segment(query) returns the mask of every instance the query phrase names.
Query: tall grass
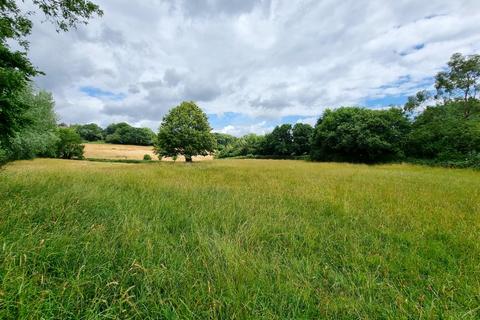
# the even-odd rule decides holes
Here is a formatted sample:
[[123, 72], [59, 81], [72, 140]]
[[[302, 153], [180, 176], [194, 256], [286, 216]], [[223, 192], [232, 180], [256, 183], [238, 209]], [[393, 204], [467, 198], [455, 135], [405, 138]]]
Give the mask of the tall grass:
[[301, 319], [323, 318], [418, 319], [455, 318], [474, 319], [480, 316], [480, 172], [406, 165], [383, 165], [375, 166], [264, 160], [220, 160], [189, 165], [168, 163], [133, 164], [56, 160], [37, 160], [13, 163], [0, 174], [0, 319], [135, 318], [141, 319], [210, 318], [234, 318]]

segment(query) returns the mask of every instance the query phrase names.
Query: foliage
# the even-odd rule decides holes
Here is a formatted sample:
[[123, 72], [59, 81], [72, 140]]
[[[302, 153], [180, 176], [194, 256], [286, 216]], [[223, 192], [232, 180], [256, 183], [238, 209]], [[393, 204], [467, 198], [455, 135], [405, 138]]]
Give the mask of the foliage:
[[117, 124], [112, 124], [107, 127], [105, 131], [106, 136], [105, 141], [108, 143], [120, 144], [139, 145], [153, 145], [155, 140], [155, 133], [151, 129], [147, 128], [139, 128], [133, 127], [126, 123], [119, 123]]
[[305, 155], [310, 153], [311, 145], [311, 141], [314, 132], [314, 128], [308, 124], [300, 123], [296, 123], [292, 129], [292, 149], [293, 153], [297, 156]]
[[31, 87], [26, 87], [17, 98], [19, 102], [28, 107], [22, 115], [22, 119], [24, 126], [18, 129], [9, 140], [9, 154], [11, 159], [30, 159], [39, 156], [54, 157], [56, 145], [58, 141], [56, 121], [56, 116], [54, 112], [54, 104], [52, 95], [48, 92], [42, 91], [35, 93]]
[[[32, 3], [45, 15], [46, 19], [54, 24], [58, 31], [67, 31], [79, 24], [85, 24], [95, 15], [101, 16], [103, 13], [98, 6], [90, 1], [78, 0], [32, 0]], [[27, 37], [32, 31], [33, 24], [29, 17], [36, 13], [30, 10], [26, 11], [24, 6], [19, 6], [16, 0], [2, 0], [0, 3], [0, 39], [3, 43], [7, 39], [13, 40], [26, 49], [28, 48], [28, 42]]]
[[454, 53], [448, 63], [448, 70], [440, 72], [435, 76], [435, 87], [437, 91], [437, 97], [443, 98], [447, 103], [453, 100], [462, 101], [463, 107], [463, 113], [464, 117], [469, 118], [473, 108], [478, 107], [477, 95], [480, 91], [480, 55], [476, 55], [464, 56], [459, 53]]
[[429, 107], [421, 114], [416, 118], [412, 126], [412, 130], [408, 136], [407, 152], [409, 156], [423, 159], [454, 160], [463, 159], [469, 154], [473, 152], [480, 152], [480, 120], [479, 113], [472, 114], [468, 119], [464, 117], [463, 102], [450, 102], [445, 105]]
[[235, 157], [256, 155], [260, 155], [264, 154], [265, 136], [262, 136], [254, 134], [248, 134], [240, 138], [237, 138], [232, 142], [218, 152], [216, 156], [219, 158]]
[[0, 145], [0, 166], [1, 166], [7, 162], [9, 158], [9, 156], [6, 148], [2, 146], [1, 142]]
[[80, 136], [74, 128], [65, 128], [59, 127], [58, 130], [59, 141], [57, 143], [57, 157], [64, 159], [83, 159], [84, 146], [82, 144], [82, 140]]
[[311, 156], [315, 160], [363, 162], [372, 163], [402, 158], [407, 135], [410, 125], [407, 119], [401, 110], [392, 108], [388, 110], [374, 110], [355, 107], [343, 107], [335, 110], [327, 110], [317, 122], [313, 139]]
[[427, 90], [423, 90], [418, 92], [414, 95], [413, 96], [409, 96], [407, 102], [405, 103], [404, 110], [406, 112], [410, 112], [410, 113], [414, 111], [418, 108], [424, 103], [426, 103], [431, 97], [431, 93]]
[[215, 138], [211, 131], [206, 114], [193, 102], [182, 102], [180, 105], [170, 110], [163, 120], [159, 129], [155, 151], [161, 157], [171, 157], [179, 155], [184, 155], [187, 162], [192, 162], [192, 156], [201, 155], [205, 156], [214, 151], [215, 147]]
[[104, 139], [104, 135], [103, 130], [101, 127], [94, 123], [89, 123], [91, 124], [78, 125], [74, 125], [72, 126], [77, 132], [81, 137], [83, 140], [88, 141], [99, 141]]
[[289, 156], [293, 155], [293, 147], [292, 124], [283, 124], [279, 126], [276, 126], [273, 131], [265, 136], [264, 151], [263, 149], [264, 154], [270, 155]]
[[152, 158], [149, 154], [145, 154], [143, 157], [143, 160], [148, 161], [152, 160]]
[[113, 123], [107, 126], [104, 131], [104, 135], [107, 136], [115, 133], [118, 129], [125, 128], [129, 128], [131, 127], [128, 123], [124, 122], [120, 122], [122, 123]]
[[238, 140], [238, 138], [232, 135], [227, 134], [223, 133], [214, 132], [213, 134], [216, 140], [217, 151], [221, 151], [222, 150], [229, 145], [233, 144], [234, 142]]
[[478, 285], [480, 270], [479, 216], [480, 172], [395, 164], [373, 166], [292, 161], [250, 160], [205, 161], [192, 166], [163, 163], [126, 164], [39, 159], [32, 162], [17, 163], [0, 172], [0, 238], [4, 244], [0, 254], [0, 273], [2, 277], [0, 319], [85, 319], [102, 317], [108, 319], [414, 319], [479, 319]]
[[[25, 127], [30, 125], [23, 115], [28, 112], [29, 106], [20, 97], [27, 88], [29, 81], [35, 76], [43, 74], [33, 66], [27, 56], [28, 44], [28, 37], [31, 32], [33, 24], [29, 17], [35, 12], [33, 10], [25, 11], [19, 1], [11, 0], [0, 0], [0, 144], [8, 147], [11, 139], [15, 139], [19, 131], [26, 130]], [[77, 0], [58, 0], [54, 1], [38, 0], [32, 0], [33, 4], [44, 14], [46, 18], [57, 26], [57, 30], [66, 31], [80, 23], [85, 23], [94, 15], [101, 15], [102, 13], [98, 6], [89, 1]], [[19, 47], [22, 51], [11, 48], [12, 43], [14, 48]]]

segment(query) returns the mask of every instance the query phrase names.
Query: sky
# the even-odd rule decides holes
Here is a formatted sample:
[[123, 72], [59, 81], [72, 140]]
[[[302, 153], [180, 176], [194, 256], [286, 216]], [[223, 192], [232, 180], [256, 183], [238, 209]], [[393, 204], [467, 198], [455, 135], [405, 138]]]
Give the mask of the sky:
[[59, 121], [70, 124], [94, 122], [104, 127], [110, 123], [125, 121], [136, 126], [145, 126], [157, 130], [166, 112], [184, 100], [195, 101], [207, 114], [213, 130], [239, 136], [248, 133], [262, 134], [271, 131], [276, 124], [302, 122], [314, 124], [325, 109], [343, 106], [364, 106], [370, 108], [382, 108], [389, 105], [402, 105], [408, 96], [419, 90], [432, 87], [434, 75], [444, 67], [454, 52], [466, 54], [480, 53], [480, 1], [476, 0], [374, 0], [370, 1], [346, 0], [284, 0], [97, 0], [105, 15], [66, 33], [56, 33], [52, 25], [42, 22], [41, 15], [35, 16], [29, 55], [35, 65], [47, 74], [34, 79], [37, 87], [53, 92]]

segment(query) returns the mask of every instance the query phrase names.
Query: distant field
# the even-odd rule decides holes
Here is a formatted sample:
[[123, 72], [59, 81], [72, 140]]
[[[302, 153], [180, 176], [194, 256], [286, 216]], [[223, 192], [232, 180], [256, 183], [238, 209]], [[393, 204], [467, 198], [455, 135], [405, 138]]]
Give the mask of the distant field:
[[304, 319], [327, 318], [362, 319], [480, 319], [480, 172], [404, 165], [382, 165], [376, 166], [265, 160], [217, 160], [191, 164], [161, 163], [131, 164], [39, 159], [12, 163], [0, 175], [0, 318], [63, 319], [69, 318], [148, 319], [170, 318], [223, 319]]
[[[124, 145], [114, 144], [105, 144], [85, 143], [85, 152], [84, 156], [87, 158], [104, 159], [127, 160], [142, 160], [145, 154], [149, 154], [152, 158], [152, 160], [158, 160], [158, 156], [153, 153], [153, 147], [149, 146]], [[200, 157], [194, 157], [193, 160], [196, 161], [210, 160], [213, 158], [209, 156], [205, 157], [198, 156]], [[173, 161], [173, 159], [169, 158], [163, 158], [162, 161]], [[179, 157], [176, 161], [184, 161], [184, 157]]]

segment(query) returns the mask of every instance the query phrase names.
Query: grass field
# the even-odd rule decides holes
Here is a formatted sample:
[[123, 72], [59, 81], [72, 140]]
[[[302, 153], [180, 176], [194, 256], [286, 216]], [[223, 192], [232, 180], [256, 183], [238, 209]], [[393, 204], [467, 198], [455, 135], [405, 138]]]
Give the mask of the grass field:
[[[153, 147], [149, 146], [126, 145], [98, 143], [85, 143], [84, 146], [85, 146], [84, 153], [85, 158], [94, 159], [102, 159], [125, 160], [142, 160], [145, 154], [151, 155], [152, 160], [158, 160], [158, 156], [153, 152]], [[198, 156], [193, 158], [194, 161], [212, 160], [213, 157], [209, 156], [206, 157]], [[162, 158], [162, 161], [173, 161], [173, 158]], [[185, 160], [183, 156], [179, 156], [177, 161], [183, 161]]]
[[436, 319], [441, 318], [480, 319], [480, 172], [404, 165], [383, 165], [375, 166], [264, 160], [217, 160], [191, 164], [163, 163], [132, 164], [40, 159], [13, 163], [0, 173], [0, 319], [133, 318], [142, 319], [209, 318], [228, 319], [232, 318], [297, 319], [329, 318], [364, 319]]

